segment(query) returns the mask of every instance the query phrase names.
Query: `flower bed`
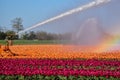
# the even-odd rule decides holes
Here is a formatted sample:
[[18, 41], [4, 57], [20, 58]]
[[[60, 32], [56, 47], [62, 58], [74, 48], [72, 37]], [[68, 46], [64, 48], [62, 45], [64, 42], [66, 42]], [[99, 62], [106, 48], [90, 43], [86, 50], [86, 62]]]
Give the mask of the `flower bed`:
[[10, 47], [11, 51], [18, 55], [13, 56], [9, 53], [2, 52], [0, 55], [0, 80], [37, 80], [35, 79], [42, 80], [82, 80], [80, 79], [87, 80], [85, 79], [98, 80], [120, 80], [120, 51], [110, 51], [104, 52], [101, 50], [96, 48], [76, 46], [70, 45], [15, 45]]
[[17, 56], [12, 56], [8, 53], [6, 53], [2, 52], [1, 55], [3, 56], [0, 56], [2, 58], [40, 58], [45, 59], [43, 58], [58, 59], [62, 59], [60, 58], [69, 59], [84, 58], [90, 59], [94, 58], [101, 59], [99, 58], [114, 59], [120, 59], [120, 52], [119, 50], [115, 51], [108, 51], [104, 52], [102, 48], [94, 47], [88, 47], [76, 45], [63, 45], [57, 44], [59, 45], [16, 45], [10, 46], [10, 50], [14, 53], [19, 55]]
[[58, 75], [66, 77], [72, 76], [77, 77], [82, 76], [87, 77], [91, 77], [95, 76], [96, 77], [115, 78], [120, 78], [120, 60], [108, 60], [92, 59], [81, 59], [75, 60], [77, 59], [70, 59], [72, 60], [68, 59], [0, 59], [0, 75], [13, 76], [14, 74], [14, 76], [18, 75], [27, 76], [39, 75], [50, 76], [58, 76]]

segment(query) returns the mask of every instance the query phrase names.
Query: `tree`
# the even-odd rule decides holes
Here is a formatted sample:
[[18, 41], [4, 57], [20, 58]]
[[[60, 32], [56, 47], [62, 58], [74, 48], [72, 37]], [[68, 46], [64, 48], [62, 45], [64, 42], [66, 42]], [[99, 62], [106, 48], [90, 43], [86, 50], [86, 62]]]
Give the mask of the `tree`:
[[29, 39], [32, 40], [36, 39], [36, 33], [35, 35], [34, 31], [31, 31], [29, 34]]
[[4, 40], [6, 36], [6, 35], [5, 31], [4, 31], [2, 26], [0, 26], [0, 40]]
[[17, 36], [14, 31], [8, 30], [6, 33], [6, 34], [9, 38], [10, 40], [17, 39]]
[[28, 40], [29, 39], [29, 35], [26, 31], [22, 36], [22, 39]]
[[15, 29], [17, 33], [22, 30], [23, 30], [22, 19], [20, 18], [16, 18], [12, 20], [12, 25], [13, 29]]
[[1, 26], [0, 27], [0, 32], [3, 32], [3, 30]]
[[6, 33], [0, 31], [0, 40], [4, 40], [6, 36]]
[[37, 32], [36, 34], [36, 38], [39, 40], [47, 40], [47, 32], [41, 31], [42, 32]]

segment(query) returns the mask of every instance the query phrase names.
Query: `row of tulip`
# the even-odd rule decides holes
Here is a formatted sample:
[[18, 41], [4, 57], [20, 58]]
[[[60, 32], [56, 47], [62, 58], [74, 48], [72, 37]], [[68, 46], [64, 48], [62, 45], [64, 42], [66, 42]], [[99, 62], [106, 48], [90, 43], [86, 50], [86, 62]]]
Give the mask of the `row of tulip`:
[[65, 66], [63, 65], [73, 66], [71, 65], [78, 66], [82, 65], [87, 66], [120, 66], [120, 60], [115, 59], [109, 60], [105, 59], [107, 60], [103, 59], [29, 59], [31, 58], [25, 59], [14, 59], [8, 58], [10, 59], [6, 59], [2, 58], [4, 59], [1, 58], [0, 60], [0, 64], [8, 63], [9, 65], [15, 63], [17, 64], [15, 65], [35, 65], [33, 66], [38, 65], [45, 66], [46, 65], [51, 66], [49, 65], [55, 66], [59, 66], [60, 65]]
[[103, 51], [103, 48], [100, 49], [99, 47], [91, 46], [87, 47], [89, 46], [72, 45], [62, 45], [59, 44], [55, 45], [16, 45], [10, 46], [10, 50], [14, 53], [18, 55], [19, 56], [11, 56], [11, 54], [7, 53], [6, 54], [3, 50], [1, 54], [3, 56], [0, 56], [2, 58], [43, 58], [58, 59], [64, 58], [66, 59], [71, 58], [69, 59], [84, 58], [90, 59], [93, 58], [104, 58], [109, 59], [107, 58], [114, 59], [120, 59], [120, 50], [113, 50]]
[[65, 69], [55, 69], [57, 70], [53, 69], [50, 70], [46, 69], [48, 70], [41, 69], [43, 70], [34, 69], [30, 70], [32, 69], [28, 69], [24, 70], [26, 69], [20, 70], [22, 69], [18, 69], [16, 70], [7, 70], [5, 71], [1, 70], [0, 73], [2, 75], [26, 75], [24, 76], [38, 75], [39, 74], [40, 75], [44, 75], [48, 76], [52, 75], [57, 76], [57, 75], [70, 76], [70, 75], [79, 76], [79, 75], [82, 76], [101, 76], [112, 77], [110, 76], [115, 77], [119, 77], [120, 79], [120, 72], [118, 71], [112, 71], [106, 70], [108, 71], [96, 70], [83, 70], [85, 69], [79, 70]]
[[77, 76], [81, 75], [82, 76], [107, 76], [120, 77], [120, 61], [118, 60], [99, 60], [95, 59], [81, 60], [59, 60], [53, 59], [55, 60], [49, 59], [0, 59], [0, 75], [37, 75], [37, 74], [50, 76], [51, 75], [62, 75], [67, 76], [72, 75]]
[[50, 66], [50, 65], [53, 66], [60, 66], [60, 65], [64, 66], [68, 65], [69, 66], [82, 66], [80, 65], [89, 66], [120, 66], [120, 60], [104, 60], [92, 59], [88, 59], [84, 60], [86, 59], [83, 59], [79, 60], [81, 59], [77, 60], [73, 59], [74, 60], [66, 59], [0, 59], [0, 63], [1, 65], [7, 63], [10, 65], [10, 64], [17, 63], [15, 64], [20, 66], [21, 65], [31, 65], [36, 66], [36, 65], [40, 66], [38, 65], [43, 66], [47, 66], [45, 65]]

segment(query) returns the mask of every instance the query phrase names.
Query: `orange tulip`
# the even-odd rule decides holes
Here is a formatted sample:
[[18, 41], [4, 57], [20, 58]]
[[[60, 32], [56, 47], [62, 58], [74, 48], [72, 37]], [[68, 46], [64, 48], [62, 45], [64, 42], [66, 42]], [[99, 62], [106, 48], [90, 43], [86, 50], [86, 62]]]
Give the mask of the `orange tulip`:
[[10, 56], [6, 54], [10, 54], [8, 53], [4, 54], [3, 57], [4, 58], [56, 58], [58, 59], [65, 58], [69, 59], [67, 58], [88, 58], [86, 59], [95, 58], [110, 58], [112, 59], [117, 58], [115, 59], [120, 59], [120, 51], [115, 51], [105, 52], [101, 52], [100, 49], [95, 48], [97, 47], [87, 47], [83, 46], [67, 45], [12, 45], [14, 46], [10, 46], [10, 50], [14, 53], [19, 55], [17, 56]]
[[0, 46], [0, 55], [2, 51], [1, 45]]

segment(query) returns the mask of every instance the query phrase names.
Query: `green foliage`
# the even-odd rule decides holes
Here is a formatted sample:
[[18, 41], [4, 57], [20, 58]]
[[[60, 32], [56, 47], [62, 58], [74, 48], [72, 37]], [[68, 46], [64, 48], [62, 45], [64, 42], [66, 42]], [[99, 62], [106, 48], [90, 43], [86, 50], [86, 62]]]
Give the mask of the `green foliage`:
[[40, 75], [37, 75], [37, 76], [36, 80], [44, 80], [44, 76]]
[[[13, 44], [16, 45], [29, 44], [58, 44], [62, 42], [64, 43], [64, 41], [60, 40], [13, 40]], [[0, 40], [0, 44], [5, 44], [5, 40]]]
[[18, 39], [18, 35], [15, 35], [17, 34], [13, 31], [9, 30], [6, 32], [7, 37], [9, 40]]
[[18, 77], [18, 80], [25, 80], [24, 76], [21, 75], [16, 77]]
[[45, 79], [46, 80], [50, 80], [52, 78], [49, 76], [45, 76], [44, 80]]
[[81, 80], [85, 80], [87, 78], [84, 76], [78, 76], [78, 79]]
[[6, 37], [11, 40], [16, 39], [18, 39], [18, 35], [16, 35], [14, 31], [10, 30], [9, 30], [5, 32], [1, 32], [0, 30], [0, 40], [4, 40]]
[[0, 80], [120, 80], [120, 78], [111, 77], [107, 78], [102, 76], [97, 77], [95, 76], [81, 76], [75, 77], [77, 76], [71, 76], [73, 75], [66, 77], [68, 76], [62, 76], [60, 75], [56, 76], [50, 75], [52, 76], [47, 76], [43, 75], [45, 76], [41, 75], [33, 75], [29, 76], [15, 75], [10, 75], [12, 76], [8, 75], [0, 75]]
[[77, 77], [73, 76], [69, 76], [68, 79], [69, 80], [77, 80]]
[[4, 75], [0, 75], [0, 80], [2, 80], [6, 77]]
[[99, 77], [93, 76], [93, 80], [99, 80]]
[[66, 76], [62, 76], [58, 75], [58, 79], [61, 80], [67, 80], [67, 77]]
[[4, 80], [15, 80], [16, 77], [12, 76], [8, 76], [4, 77]]
[[0, 40], [4, 40], [6, 36], [6, 33], [0, 31]]
[[118, 78], [110, 77], [109, 80], [120, 80], [120, 78]]

